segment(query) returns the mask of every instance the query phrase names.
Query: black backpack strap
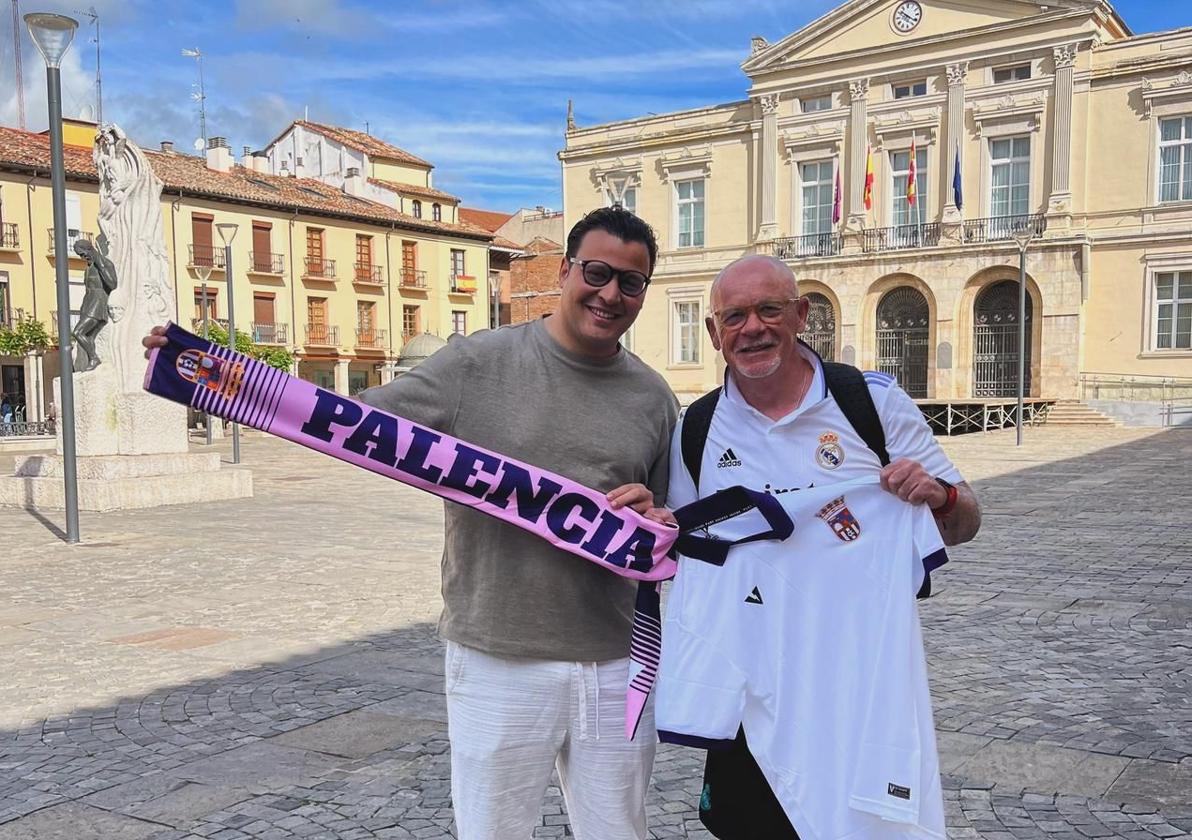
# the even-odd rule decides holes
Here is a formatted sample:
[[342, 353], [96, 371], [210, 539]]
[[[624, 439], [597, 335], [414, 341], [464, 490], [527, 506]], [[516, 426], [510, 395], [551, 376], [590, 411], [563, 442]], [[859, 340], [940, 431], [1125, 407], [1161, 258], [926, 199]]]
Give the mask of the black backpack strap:
[[714, 414], [722, 389], [718, 387], [694, 401], [684, 412], [681, 436], [681, 448], [683, 460], [698, 492], [704, 448]]
[[883, 467], [890, 463], [884, 430], [863, 373], [851, 365], [824, 361], [823, 368], [828, 389], [848, 421], [870, 449], [877, 455]]

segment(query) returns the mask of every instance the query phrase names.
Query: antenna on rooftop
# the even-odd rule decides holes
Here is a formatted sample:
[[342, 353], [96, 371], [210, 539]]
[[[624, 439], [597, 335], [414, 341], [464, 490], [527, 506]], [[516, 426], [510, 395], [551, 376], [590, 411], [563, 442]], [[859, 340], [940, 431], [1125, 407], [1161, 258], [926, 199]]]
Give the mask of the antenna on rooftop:
[[20, 18], [18, 4], [18, 0], [12, 0], [13, 35], [15, 64], [15, 72], [19, 126], [23, 131], [26, 127], [24, 93], [24, 86], [20, 32]]
[[99, 16], [94, 6], [90, 6], [86, 11], [80, 11], [76, 13], [90, 18], [95, 28], [94, 41], [96, 48], [96, 64], [95, 79], [96, 97], [95, 120], [96, 124], [102, 124], [102, 88], [100, 62], [100, 31]]
[[191, 94], [191, 98], [199, 103], [200, 115], [201, 144], [197, 142], [196, 149], [205, 148], [207, 141], [207, 134], [205, 114], [205, 92], [202, 69], [202, 63], [203, 55], [198, 48], [189, 49], [185, 48], [180, 51], [182, 56], [196, 59], [198, 67], [198, 81], [197, 92]]

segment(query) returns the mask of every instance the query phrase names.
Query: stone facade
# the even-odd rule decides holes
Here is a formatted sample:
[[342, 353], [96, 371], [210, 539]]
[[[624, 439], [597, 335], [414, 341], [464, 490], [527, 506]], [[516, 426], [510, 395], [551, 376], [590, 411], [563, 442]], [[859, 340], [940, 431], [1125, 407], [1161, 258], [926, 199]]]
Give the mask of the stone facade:
[[[895, 0], [852, 0], [776, 44], [758, 43], [744, 62], [749, 98], [725, 105], [568, 130], [563, 151], [565, 226], [632, 189], [633, 208], [658, 232], [661, 259], [631, 340], [634, 351], [661, 372], [685, 400], [719, 384], [723, 369], [702, 327], [711, 279], [730, 260], [754, 252], [784, 258], [817, 306], [813, 342], [827, 356], [895, 374], [912, 395], [924, 399], [1001, 398], [1016, 389], [1019, 253], [1015, 232], [1033, 233], [1027, 252], [1029, 394], [1046, 399], [1079, 396], [1096, 376], [1192, 379], [1192, 336], [1168, 329], [1161, 303], [1174, 277], [1192, 286], [1192, 189], [1172, 183], [1192, 176], [1192, 44], [1185, 29], [1137, 36], [1108, 4], [1087, 0], [1062, 0], [1045, 7], [1006, 0], [922, 0], [920, 21], [905, 33], [893, 24]], [[907, 185], [911, 149], [916, 152], [917, 204], [909, 205]]]

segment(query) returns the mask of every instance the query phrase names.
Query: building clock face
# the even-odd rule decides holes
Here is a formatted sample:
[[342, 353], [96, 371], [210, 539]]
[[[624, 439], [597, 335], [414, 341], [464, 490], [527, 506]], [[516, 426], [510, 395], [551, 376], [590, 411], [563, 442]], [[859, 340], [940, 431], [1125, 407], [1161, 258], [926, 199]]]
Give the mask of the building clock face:
[[909, 33], [917, 27], [923, 17], [923, 8], [917, 0], [907, 0], [898, 4], [893, 13], [892, 23], [896, 31], [903, 34]]

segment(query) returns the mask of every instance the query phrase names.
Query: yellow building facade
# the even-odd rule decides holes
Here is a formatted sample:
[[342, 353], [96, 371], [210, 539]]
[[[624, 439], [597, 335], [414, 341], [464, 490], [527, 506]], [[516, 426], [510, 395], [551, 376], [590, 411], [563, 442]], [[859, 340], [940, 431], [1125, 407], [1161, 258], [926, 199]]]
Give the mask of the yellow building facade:
[[[234, 293], [235, 327], [261, 345], [282, 347], [294, 354], [296, 375], [346, 394], [387, 381], [401, 371], [402, 349], [415, 335], [465, 333], [488, 327], [487, 275], [491, 233], [455, 219], [458, 200], [428, 185], [430, 164], [416, 166], [409, 189], [427, 199], [427, 216], [417, 218], [394, 191], [367, 191], [367, 180], [356, 173], [338, 183], [306, 175], [271, 173], [266, 153], [248, 153], [237, 162], [221, 138], [213, 138], [205, 157], [178, 154], [167, 144], [145, 154], [163, 184], [162, 207], [165, 243], [174, 280], [177, 322], [201, 333], [205, 290], [208, 318], [227, 326], [230, 291]], [[56, 335], [55, 261], [47, 136], [0, 127], [0, 318], [9, 325], [24, 317], [39, 320]], [[97, 237], [98, 183], [90, 152], [96, 126], [69, 122], [65, 125], [68, 241]], [[57, 369], [56, 350], [38, 358], [0, 358], [5, 398], [30, 422], [45, 418]], [[70, 253], [71, 310], [82, 302], [85, 263]], [[229, 273], [219, 226], [235, 224]], [[392, 176], [401, 162], [380, 160], [376, 168]]]
[[711, 280], [726, 263], [746, 253], [774, 254], [790, 264], [813, 305], [807, 338], [824, 356], [895, 374], [912, 397], [939, 400], [1002, 398], [1016, 393], [1019, 249], [1014, 235], [1027, 232], [1027, 393], [1048, 399], [1087, 396], [1098, 381], [1192, 379], [1192, 28], [1136, 36], [1107, 2], [1056, 0], [1047, 4], [997, 0], [852, 0], [776, 44], [756, 38], [742, 67], [749, 81], [748, 99], [732, 104], [568, 130], [562, 159], [566, 226], [596, 207], [619, 201], [655, 227], [662, 252], [646, 304], [628, 340], [634, 352], [663, 373], [684, 401], [718, 385], [724, 374], [703, 328]]

